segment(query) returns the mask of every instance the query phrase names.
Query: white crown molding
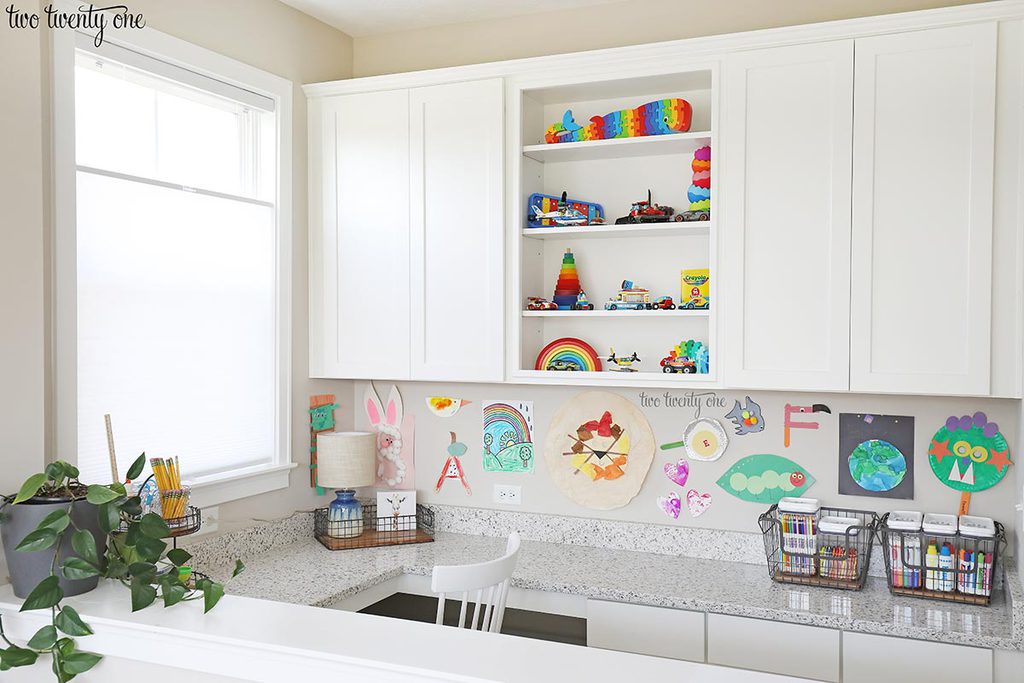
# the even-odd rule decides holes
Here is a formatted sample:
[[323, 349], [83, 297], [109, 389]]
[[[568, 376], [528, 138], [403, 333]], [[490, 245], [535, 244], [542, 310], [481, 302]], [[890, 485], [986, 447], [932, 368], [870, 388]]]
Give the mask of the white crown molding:
[[627, 68], [637, 63], [655, 60], [696, 61], [713, 59], [730, 52], [819, 41], [846, 39], [987, 21], [994, 21], [1024, 18], [1024, 0], [997, 0], [977, 4], [783, 27], [581, 52], [350, 79], [303, 85], [307, 98], [397, 88], [416, 87], [474, 79], [498, 77], [533, 77], [550, 74], [554, 71], [573, 71], [608, 63], [611, 58], [618, 67]]

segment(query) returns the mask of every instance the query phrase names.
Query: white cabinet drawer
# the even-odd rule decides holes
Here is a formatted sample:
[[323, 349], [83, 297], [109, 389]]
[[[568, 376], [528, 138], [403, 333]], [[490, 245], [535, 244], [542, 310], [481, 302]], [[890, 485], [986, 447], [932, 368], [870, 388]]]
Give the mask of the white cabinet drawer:
[[981, 683], [993, 680], [992, 651], [987, 649], [865, 634], [844, 632], [843, 637], [843, 665], [844, 683], [902, 683], [919, 680], [931, 683], [962, 683], [966, 681]]
[[839, 681], [840, 651], [840, 632], [836, 630], [756, 619], [710, 614], [707, 620], [707, 663], [833, 682]]
[[704, 614], [700, 612], [594, 600], [587, 600], [587, 646], [691, 661], [703, 662], [705, 654]]

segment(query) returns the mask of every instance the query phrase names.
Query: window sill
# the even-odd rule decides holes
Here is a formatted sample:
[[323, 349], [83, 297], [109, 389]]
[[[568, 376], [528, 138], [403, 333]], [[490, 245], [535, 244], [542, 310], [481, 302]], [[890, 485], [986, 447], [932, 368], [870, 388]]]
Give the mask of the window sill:
[[296, 462], [283, 465], [264, 465], [197, 479], [191, 483], [192, 489], [191, 501], [195, 506], [203, 508], [221, 504], [289, 487], [290, 471], [298, 466]]

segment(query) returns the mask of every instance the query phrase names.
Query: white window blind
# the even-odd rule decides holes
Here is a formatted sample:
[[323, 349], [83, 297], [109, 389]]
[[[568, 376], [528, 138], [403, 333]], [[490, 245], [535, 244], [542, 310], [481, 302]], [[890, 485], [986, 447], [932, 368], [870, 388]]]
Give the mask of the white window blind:
[[281, 425], [277, 271], [278, 243], [275, 203], [277, 180], [273, 101], [126, 50], [111, 56], [78, 50], [75, 66], [77, 194], [77, 359], [78, 464], [85, 482], [109, 482], [110, 471], [103, 415], [111, 413], [121, 474], [143, 450], [151, 457], [179, 456], [186, 480], [276, 463]]

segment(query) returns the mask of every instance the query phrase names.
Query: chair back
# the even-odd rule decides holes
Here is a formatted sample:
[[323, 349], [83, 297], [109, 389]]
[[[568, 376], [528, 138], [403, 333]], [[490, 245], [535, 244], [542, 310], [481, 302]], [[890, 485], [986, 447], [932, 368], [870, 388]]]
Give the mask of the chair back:
[[[504, 614], [511, 577], [516, 565], [521, 542], [518, 532], [513, 532], [509, 537], [505, 555], [495, 560], [469, 565], [435, 566], [432, 575], [432, 591], [438, 595], [437, 625], [443, 625], [446, 596], [451, 595], [456, 600], [461, 592], [461, 607], [458, 627], [491, 632], [500, 632]], [[471, 622], [466, 622], [469, 602], [475, 603]], [[475, 590], [475, 599], [471, 600], [470, 595]]]

